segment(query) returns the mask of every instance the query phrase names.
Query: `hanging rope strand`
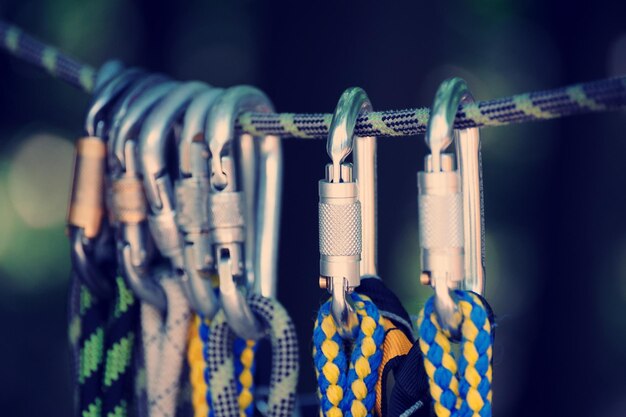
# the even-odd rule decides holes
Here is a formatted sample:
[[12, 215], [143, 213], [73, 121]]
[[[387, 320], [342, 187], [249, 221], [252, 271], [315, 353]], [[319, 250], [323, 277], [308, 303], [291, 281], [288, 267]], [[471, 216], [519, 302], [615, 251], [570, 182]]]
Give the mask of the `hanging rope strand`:
[[[459, 128], [496, 126], [557, 118], [586, 113], [611, 111], [626, 108], [626, 76], [600, 80], [545, 91], [526, 93], [503, 98], [477, 102], [460, 106], [454, 127]], [[10, 24], [0, 21], [0, 46], [11, 54], [32, 64], [84, 91], [90, 93], [93, 89], [96, 72], [92, 67], [84, 64], [39, 41]], [[273, 114], [243, 113], [238, 119], [238, 128], [245, 132], [258, 135], [269, 134], [286, 137], [307, 138], [320, 138], [327, 137], [332, 114], [295, 114], [291, 113]], [[392, 111], [372, 112], [358, 118], [355, 130], [356, 136], [408, 136], [424, 133], [429, 119], [429, 108], [417, 108]]]

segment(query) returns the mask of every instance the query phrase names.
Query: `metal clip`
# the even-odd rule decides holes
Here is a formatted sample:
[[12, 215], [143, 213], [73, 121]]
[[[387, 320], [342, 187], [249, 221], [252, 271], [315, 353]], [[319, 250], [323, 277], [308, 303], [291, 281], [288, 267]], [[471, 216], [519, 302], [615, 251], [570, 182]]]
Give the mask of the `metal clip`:
[[279, 139], [274, 136], [263, 136], [258, 147], [258, 157], [253, 157], [256, 148], [252, 139], [243, 137], [237, 142], [240, 154], [249, 155], [242, 165], [244, 187], [238, 187], [236, 168], [233, 158], [234, 152], [235, 121], [241, 112], [274, 112], [271, 102], [261, 91], [249, 86], [238, 86], [226, 90], [214, 105], [207, 121], [206, 134], [211, 155], [211, 172], [210, 219], [211, 235], [220, 282], [220, 290], [222, 305], [229, 324], [235, 333], [245, 339], [258, 339], [264, 335], [264, 330], [247, 304], [246, 291], [256, 291], [267, 297], [274, 296], [276, 279], [276, 260], [280, 211], [282, 164], [282, 156]]
[[[422, 273], [421, 281], [435, 288], [435, 306], [440, 324], [454, 335], [458, 335], [460, 323], [456, 301], [449, 290], [458, 288], [482, 294], [484, 289], [484, 221], [482, 207], [482, 186], [479, 129], [475, 128], [454, 131], [453, 126], [459, 104], [474, 101], [465, 82], [459, 78], [453, 78], [443, 82], [436, 93], [425, 139], [431, 151], [425, 161], [425, 172], [418, 172], [418, 183], [419, 223]], [[443, 152], [455, 140], [457, 171], [454, 156]]]
[[[356, 143], [355, 161], [360, 179], [354, 177], [352, 165], [344, 161], [352, 151], [354, 139], [354, 129], [358, 117], [361, 112], [373, 110], [371, 104], [364, 90], [356, 87], [345, 90], [338, 103], [332, 120], [327, 143], [327, 152], [333, 162], [327, 165], [325, 179], [319, 181], [319, 208], [320, 264], [321, 286], [328, 289], [332, 296], [331, 311], [341, 336], [346, 339], [353, 339], [358, 329], [358, 320], [350, 295], [359, 284], [362, 275], [377, 276], [376, 265], [376, 211], [375, 138], [357, 138]], [[365, 246], [367, 254], [362, 258], [364, 235], [367, 240]], [[367, 209], [363, 209], [360, 198], [364, 198]]]
[[186, 272], [189, 277], [190, 306], [206, 318], [212, 318], [220, 307], [209, 279], [214, 267], [214, 261], [210, 233], [209, 195], [210, 191], [209, 170], [208, 171], [209, 153], [204, 134], [207, 117], [215, 101], [224, 90], [207, 87], [205, 91], [197, 96], [191, 103], [186, 111], [179, 147], [179, 166], [181, 178], [175, 182], [177, 207], [176, 220], [184, 241], [183, 257]]
[[141, 72], [136, 69], [122, 70], [116, 65], [110, 65], [106, 73], [100, 77], [103, 84], [97, 86], [97, 92], [92, 101], [86, 117], [85, 127], [88, 137], [81, 139], [77, 142], [70, 205], [68, 212], [68, 234], [70, 238], [72, 265], [78, 276], [97, 297], [106, 298], [112, 296], [113, 291], [111, 283], [104, 275], [96, 257], [97, 247], [107, 244], [107, 234], [103, 233], [104, 205], [104, 180], [106, 161], [106, 149], [105, 140], [109, 126], [104, 114], [118, 97]]
[[[173, 270], [180, 280], [185, 294], [189, 301], [193, 302], [194, 297], [189, 280], [184, 268], [183, 248], [184, 244], [176, 222], [176, 211], [172, 181], [167, 171], [166, 154], [168, 139], [173, 138], [172, 131], [174, 125], [181, 117], [193, 99], [207, 88], [206, 84], [199, 82], [188, 82], [179, 86], [166, 96], [149, 115], [142, 127], [139, 141], [140, 169], [143, 175], [144, 188], [150, 209], [148, 219], [149, 227], [156, 245], [162, 255], [169, 259]], [[200, 282], [198, 286], [207, 284]]]
[[147, 79], [137, 85], [122, 104], [114, 119], [115, 130], [112, 136], [109, 149], [109, 158], [111, 182], [110, 203], [112, 222], [117, 225], [117, 249], [119, 262], [122, 267], [127, 281], [139, 299], [156, 307], [161, 311], [165, 311], [167, 304], [165, 293], [151, 272], [149, 266], [153, 246], [147, 226], [147, 203], [144, 191], [142, 177], [138, 167], [137, 140], [140, 126], [152, 109], [170, 92], [179, 84], [175, 82], [159, 79]]

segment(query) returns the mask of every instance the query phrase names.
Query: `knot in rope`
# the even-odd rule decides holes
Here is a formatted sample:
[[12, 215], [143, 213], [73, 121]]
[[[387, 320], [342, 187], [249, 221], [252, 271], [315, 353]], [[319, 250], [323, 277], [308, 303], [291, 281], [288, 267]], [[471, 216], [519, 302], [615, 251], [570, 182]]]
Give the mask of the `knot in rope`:
[[352, 347], [349, 366], [344, 342], [337, 331], [337, 327], [331, 313], [329, 300], [320, 307], [315, 325], [313, 338], [314, 344], [313, 352], [323, 416], [332, 417], [366, 417], [371, 416], [376, 401], [376, 386], [378, 378], [378, 371], [382, 358], [382, 347], [385, 335], [384, 320], [375, 304], [366, 296], [353, 293], [352, 295], [359, 320], [359, 333]]
[[434, 402], [434, 409], [437, 417], [463, 417], [470, 416], [491, 417], [491, 407], [492, 393], [491, 389], [492, 373], [492, 324], [489, 319], [488, 306], [485, 301], [475, 294], [470, 292], [456, 290], [452, 293], [458, 302], [458, 312], [461, 324], [460, 356], [457, 360], [451, 350], [450, 334], [440, 327], [434, 307], [434, 297], [429, 298], [418, 318], [419, 344], [424, 357], [424, 365], [429, 378], [430, 392]]

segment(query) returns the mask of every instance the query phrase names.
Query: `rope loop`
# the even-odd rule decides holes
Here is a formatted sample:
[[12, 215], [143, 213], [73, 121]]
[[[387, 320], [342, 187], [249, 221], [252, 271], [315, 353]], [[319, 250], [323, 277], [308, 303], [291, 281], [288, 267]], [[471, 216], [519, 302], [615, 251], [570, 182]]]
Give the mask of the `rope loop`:
[[[241, 411], [242, 407], [252, 403], [252, 398], [238, 395], [238, 390], [243, 393], [250, 390], [245, 387], [252, 384], [251, 366], [254, 349], [254, 342], [241, 341], [236, 347], [236, 336], [227, 323], [224, 311], [220, 310], [213, 319], [210, 325], [210, 335], [205, 352], [209, 376], [209, 387], [214, 416], [221, 417], [245, 416]], [[277, 300], [264, 297], [257, 294], [251, 294], [247, 298], [250, 308], [266, 326], [272, 347], [272, 368], [267, 413], [267, 417], [290, 417], [294, 414], [299, 368], [298, 344], [294, 323], [284, 308]], [[239, 351], [242, 370], [238, 375], [234, 357], [234, 351]]]
[[429, 378], [430, 392], [433, 399], [435, 414], [439, 417], [490, 417], [492, 413], [491, 403], [492, 399], [492, 348], [493, 342], [492, 325], [489, 315], [490, 308], [485, 301], [472, 292], [454, 290], [453, 294], [458, 302], [458, 313], [460, 315], [461, 329], [460, 354], [457, 360], [451, 350], [451, 335], [440, 327], [434, 307], [434, 297], [429, 298], [418, 318], [419, 344], [424, 357], [424, 365]]
[[376, 385], [378, 378], [378, 369], [382, 360], [382, 349], [385, 335], [384, 320], [375, 304], [366, 296], [354, 293], [352, 295], [359, 320], [359, 333], [351, 349], [349, 366], [344, 341], [339, 335], [336, 324], [331, 314], [330, 301], [325, 302], [320, 308], [315, 325], [313, 337], [314, 347], [313, 353], [318, 383], [322, 415], [330, 417], [368, 417], [372, 415], [376, 398]]

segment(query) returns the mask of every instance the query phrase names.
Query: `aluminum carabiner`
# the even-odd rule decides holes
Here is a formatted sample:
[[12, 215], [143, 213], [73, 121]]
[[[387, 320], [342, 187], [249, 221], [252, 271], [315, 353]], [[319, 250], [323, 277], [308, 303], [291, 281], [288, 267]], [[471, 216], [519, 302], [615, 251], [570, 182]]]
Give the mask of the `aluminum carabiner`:
[[112, 222], [117, 225], [117, 245], [118, 261], [129, 285], [140, 300], [156, 307], [161, 311], [165, 311], [167, 306], [166, 297], [163, 290], [150, 271], [149, 266], [153, 244], [147, 225], [147, 205], [137, 153], [137, 142], [142, 124], [150, 112], [179, 84], [173, 81], [168, 81], [160, 77], [156, 78], [148, 77], [136, 86], [137, 97], [127, 96], [132, 102], [127, 103], [128, 108], [123, 117], [119, 116], [119, 124], [113, 133], [109, 151], [110, 181], [111, 186], [110, 199]]
[[[223, 93], [213, 107], [207, 121], [206, 135], [211, 156], [210, 226], [215, 260], [220, 281], [221, 303], [230, 326], [237, 335], [247, 340], [258, 340], [266, 333], [247, 304], [246, 295], [248, 291], [255, 291], [266, 297], [275, 296], [278, 235], [282, 186], [282, 152], [279, 138], [275, 136], [263, 136], [256, 144], [249, 135], [235, 142], [235, 121], [242, 112], [273, 112], [273, 106], [263, 92], [250, 86], [231, 87]], [[237, 150], [248, 158], [242, 161], [241, 168], [244, 186], [238, 186], [234, 156]]]
[[186, 282], [191, 286], [188, 290], [190, 307], [205, 318], [211, 319], [219, 309], [219, 302], [210, 281], [210, 274], [214, 272], [214, 265], [209, 226], [209, 198], [210, 186], [208, 165], [209, 161], [209, 152], [204, 136], [206, 121], [213, 104], [224, 90], [207, 86], [205, 91], [195, 97], [186, 111], [179, 146], [179, 163], [180, 177], [175, 183], [176, 200], [177, 204], [176, 220], [184, 241], [183, 253], [185, 270], [190, 279]]
[[109, 127], [107, 113], [115, 101], [142, 72], [137, 69], [122, 70], [116, 65], [111, 65], [105, 76], [100, 77], [104, 84], [95, 86], [97, 91], [92, 101], [86, 117], [85, 130], [88, 136], [77, 140], [71, 193], [67, 224], [71, 248], [71, 257], [73, 268], [85, 285], [98, 297], [107, 298], [113, 295], [112, 284], [102, 271], [103, 268], [97, 258], [97, 254], [104, 251], [98, 251], [96, 247], [105, 246], [109, 243], [103, 225], [105, 216], [104, 197], [106, 162], [106, 141]]
[[[364, 90], [357, 87], [346, 89], [339, 100], [330, 126], [327, 144], [327, 152], [332, 162], [327, 165], [325, 179], [319, 181], [320, 286], [327, 289], [332, 295], [331, 311], [339, 333], [345, 339], [353, 340], [358, 330], [358, 320], [350, 294], [359, 286], [361, 276], [377, 276], [376, 263], [376, 154], [375, 137], [354, 138], [354, 130], [358, 116], [362, 112], [372, 111], [372, 105]], [[355, 141], [355, 162], [358, 178], [353, 174], [353, 165], [344, 161], [352, 152]], [[366, 250], [363, 251], [364, 236]], [[362, 252], [367, 253], [362, 258]]]
[[[454, 336], [458, 336], [460, 320], [456, 301], [450, 291], [457, 288], [483, 294], [485, 281], [484, 252], [484, 220], [479, 128], [457, 130], [453, 128], [459, 104], [474, 102], [465, 81], [459, 78], [452, 78], [443, 82], [437, 91], [432, 108], [425, 138], [431, 153], [425, 159], [425, 171], [418, 173], [418, 190], [422, 283], [432, 285], [435, 291], [435, 306], [440, 324]], [[457, 171], [454, 156], [443, 151], [455, 141]]]
[[191, 278], [185, 273], [183, 251], [184, 243], [176, 222], [176, 209], [172, 181], [168, 172], [166, 160], [166, 154], [168, 139], [173, 137], [173, 127], [180, 119], [193, 99], [207, 88], [206, 84], [199, 82], [186, 82], [177, 87], [166, 96], [150, 114], [144, 123], [140, 133], [139, 148], [139, 165], [143, 178], [144, 188], [149, 208], [148, 222], [152, 236], [160, 253], [170, 261], [174, 274], [179, 278], [187, 299], [192, 302], [195, 296], [190, 288], [201, 287], [205, 282], [196, 285], [189, 282]]

